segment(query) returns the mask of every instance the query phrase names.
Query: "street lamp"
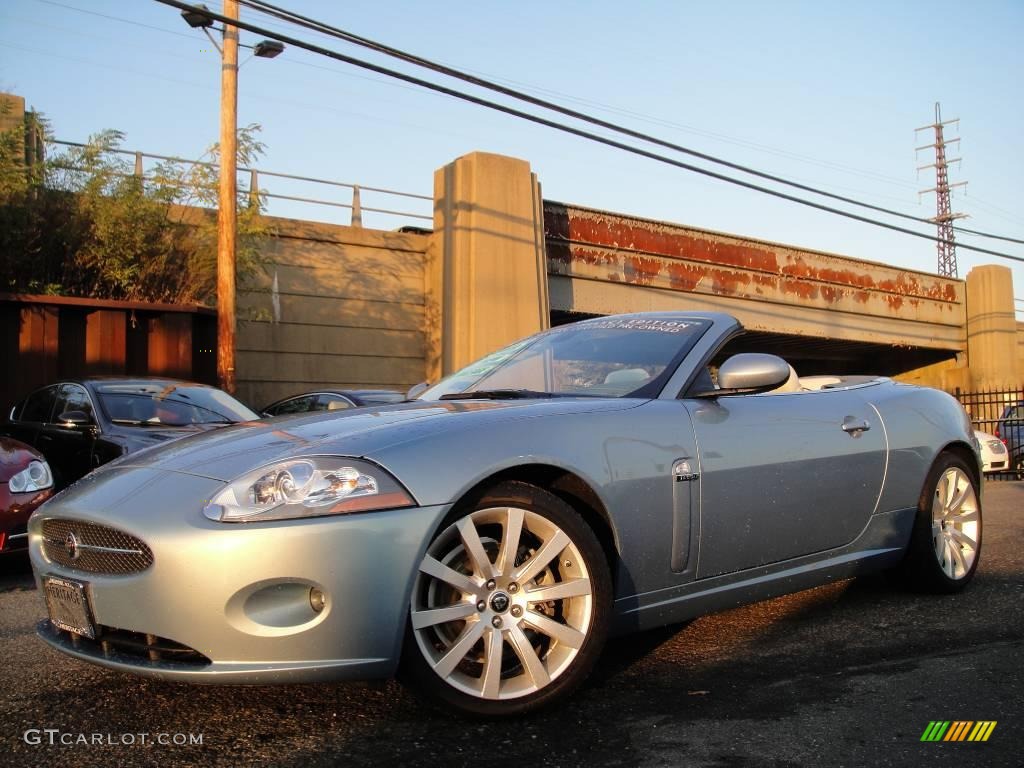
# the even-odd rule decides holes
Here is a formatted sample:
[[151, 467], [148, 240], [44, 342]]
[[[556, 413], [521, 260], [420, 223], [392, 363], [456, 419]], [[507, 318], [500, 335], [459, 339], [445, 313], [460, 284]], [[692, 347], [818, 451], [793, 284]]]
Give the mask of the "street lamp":
[[181, 11], [181, 15], [191, 28], [208, 28], [213, 26], [214, 22], [213, 18], [203, 11], [210, 11], [206, 5], [199, 5], [194, 8]]
[[[222, 58], [218, 219], [217, 276], [217, 317], [218, 321], [217, 370], [219, 387], [230, 393], [235, 393], [235, 327], [236, 323], [235, 284], [237, 241], [237, 83], [239, 36], [237, 27], [225, 21], [222, 29], [223, 47], [209, 33], [215, 22], [206, 5], [197, 5], [182, 11], [183, 20], [193, 28], [201, 28], [221, 54]], [[263, 58], [274, 58], [285, 49], [279, 41], [263, 40], [253, 46], [242, 46], [252, 49], [255, 56]], [[224, 0], [222, 17], [231, 20], [238, 20], [238, 0]]]
[[254, 56], [264, 58], [272, 59], [284, 51], [284, 45], [278, 41], [266, 40], [262, 40], [252, 48]]
[[[205, 5], [201, 4], [181, 11], [181, 16], [190, 27], [201, 29], [205, 32], [217, 50], [223, 54], [223, 48], [208, 31], [215, 24], [215, 20], [210, 14], [210, 9]], [[274, 58], [284, 51], [285, 46], [278, 41], [270, 40], [262, 40], [254, 46], [249, 46], [239, 43], [239, 47], [253, 49], [254, 56], [264, 58]]]

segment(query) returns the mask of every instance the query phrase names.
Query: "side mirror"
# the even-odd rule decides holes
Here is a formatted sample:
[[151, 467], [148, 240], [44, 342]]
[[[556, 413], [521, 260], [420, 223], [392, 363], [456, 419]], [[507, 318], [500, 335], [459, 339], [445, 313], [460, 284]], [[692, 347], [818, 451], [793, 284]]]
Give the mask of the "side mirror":
[[406, 394], [406, 400], [414, 400], [431, 386], [428, 381], [423, 381], [411, 387]]
[[721, 365], [718, 376], [720, 389], [702, 393], [698, 396], [711, 397], [736, 394], [749, 394], [769, 391], [778, 387], [788, 380], [791, 369], [786, 361], [775, 355], [760, 353], [742, 353], [730, 357]]
[[63, 426], [76, 427], [92, 425], [92, 418], [86, 412], [78, 410], [72, 410], [64, 412], [58, 416], [58, 422]]

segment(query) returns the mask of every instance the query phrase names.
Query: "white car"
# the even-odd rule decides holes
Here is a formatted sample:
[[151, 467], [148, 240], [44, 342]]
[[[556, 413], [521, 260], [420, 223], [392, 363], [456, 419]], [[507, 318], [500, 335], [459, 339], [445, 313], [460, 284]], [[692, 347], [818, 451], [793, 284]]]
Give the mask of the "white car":
[[984, 473], [1006, 470], [1008, 466], [1008, 454], [1006, 446], [998, 436], [975, 429], [974, 433], [981, 447], [982, 467]]

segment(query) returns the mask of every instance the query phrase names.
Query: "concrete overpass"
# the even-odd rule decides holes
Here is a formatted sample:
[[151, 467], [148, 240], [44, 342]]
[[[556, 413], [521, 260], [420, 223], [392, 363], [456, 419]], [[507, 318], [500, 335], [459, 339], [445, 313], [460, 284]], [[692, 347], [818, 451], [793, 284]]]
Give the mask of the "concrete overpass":
[[949, 359], [966, 351], [965, 282], [743, 237], [547, 201], [543, 207], [550, 299], [555, 318], [616, 312], [679, 309], [725, 311], [737, 317], [751, 332], [750, 347], [781, 354], [802, 371], [901, 373]]
[[780, 353], [802, 373], [857, 372], [893, 375], [950, 390], [1018, 386], [1024, 372], [1024, 331], [1015, 321], [1011, 272], [1003, 266], [976, 267], [964, 281], [833, 254], [541, 199], [540, 185], [525, 161], [477, 152], [458, 159], [435, 174], [435, 224], [428, 256], [426, 287], [427, 347], [437, 353], [428, 363], [428, 378], [434, 379], [511, 340], [544, 327], [584, 316], [648, 310], [717, 310], [733, 314], [749, 329], [748, 348]]

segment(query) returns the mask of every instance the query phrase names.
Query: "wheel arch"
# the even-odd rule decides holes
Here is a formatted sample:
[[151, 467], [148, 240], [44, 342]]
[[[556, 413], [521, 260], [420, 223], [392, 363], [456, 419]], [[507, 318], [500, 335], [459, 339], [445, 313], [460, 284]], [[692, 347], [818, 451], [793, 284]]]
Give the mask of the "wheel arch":
[[465, 491], [452, 507], [458, 509], [479, 499], [490, 488], [504, 481], [517, 481], [536, 486], [557, 496], [572, 507], [593, 531], [600, 544], [609, 568], [614, 589], [617, 584], [618, 565], [620, 546], [618, 534], [604, 501], [590, 483], [573, 471], [556, 465], [539, 462], [533, 462], [504, 468], [486, 476]]
[[[982, 485], [982, 476], [981, 469], [977, 455], [972, 447], [963, 441], [954, 441], [944, 446], [936, 455], [932, 463], [929, 467], [929, 474], [937, 461], [945, 454], [951, 454], [964, 461], [971, 473], [972, 478], [978, 491], [980, 501]], [[929, 489], [922, 485], [922, 494], [928, 493]], [[927, 484], [927, 475], [923, 483]]]

